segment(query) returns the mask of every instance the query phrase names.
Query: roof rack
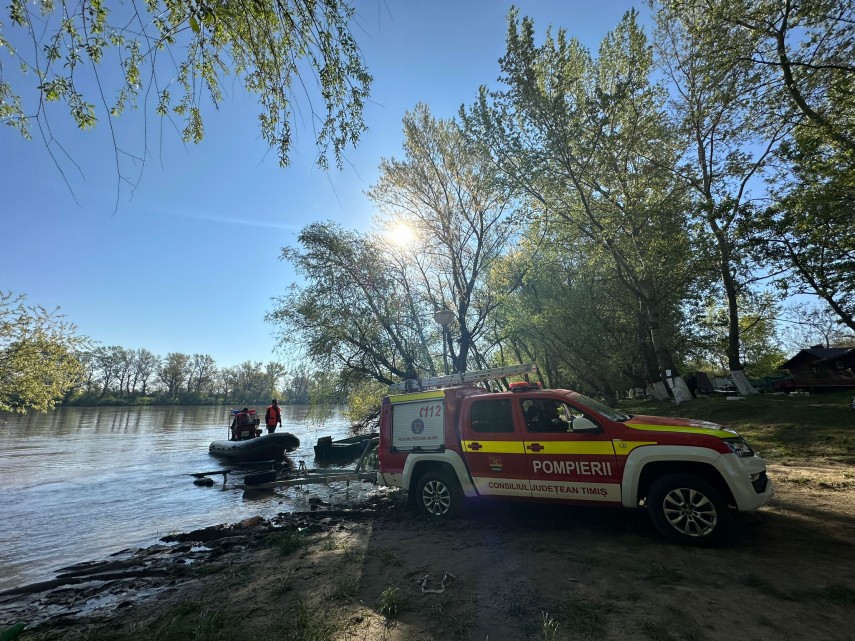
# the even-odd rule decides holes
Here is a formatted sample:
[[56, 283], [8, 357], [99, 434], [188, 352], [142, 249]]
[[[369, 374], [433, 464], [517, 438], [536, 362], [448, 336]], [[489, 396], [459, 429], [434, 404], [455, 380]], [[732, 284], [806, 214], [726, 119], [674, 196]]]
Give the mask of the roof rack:
[[438, 388], [473, 383], [501, 378], [508, 376], [528, 374], [537, 374], [537, 367], [533, 364], [526, 364], [501, 367], [420, 379], [410, 379], [390, 386], [390, 392], [415, 392], [433, 388]]

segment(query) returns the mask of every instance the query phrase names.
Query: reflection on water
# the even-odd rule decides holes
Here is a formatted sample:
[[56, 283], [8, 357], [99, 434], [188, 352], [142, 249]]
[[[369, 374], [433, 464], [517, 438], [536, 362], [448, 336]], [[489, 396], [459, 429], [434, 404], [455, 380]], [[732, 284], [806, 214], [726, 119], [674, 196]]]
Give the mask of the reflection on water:
[[[99, 559], [122, 549], [147, 545], [168, 533], [233, 522], [258, 514], [266, 516], [294, 509], [306, 509], [309, 495], [331, 491], [322, 487], [307, 490], [281, 489], [251, 496], [234, 487], [251, 468], [242, 468], [207, 455], [209, 442], [226, 438], [229, 426], [226, 407], [133, 407], [129, 408], [62, 408], [47, 414], [12, 415], [0, 412], [0, 485], [4, 489], [0, 494], [0, 590], [51, 577], [58, 568], [80, 561]], [[322, 427], [306, 423], [306, 408], [282, 406], [283, 429], [300, 437], [301, 447], [289, 457], [313, 467], [313, 446], [320, 435], [347, 436], [347, 421], [338, 413]], [[191, 473], [225, 468], [232, 467], [225, 489], [217, 476], [212, 487], [193, 486]]]

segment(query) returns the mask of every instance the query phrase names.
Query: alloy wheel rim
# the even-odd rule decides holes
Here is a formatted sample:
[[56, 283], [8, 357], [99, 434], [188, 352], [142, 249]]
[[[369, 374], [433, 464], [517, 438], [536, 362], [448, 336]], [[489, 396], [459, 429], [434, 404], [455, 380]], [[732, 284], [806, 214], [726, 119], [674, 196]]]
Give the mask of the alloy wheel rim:
[[426, 509], [432, 514], [439, 516], [443, 515], [450, 509], [451, 503], [451, 498], [450, 493], [446, 485], [438, 481], [429, 481], [425, 486], [423, 492], [423, 502]]
[[667, 494], [663, 501], [663, 510], [665, 517], [671, 526], [680, 533], [690, 537], [700, 537], [707, 536], [715, 530], [718, 520], [717, 510], [715, 506], [706, 495], [692, 488], [676, 488]]

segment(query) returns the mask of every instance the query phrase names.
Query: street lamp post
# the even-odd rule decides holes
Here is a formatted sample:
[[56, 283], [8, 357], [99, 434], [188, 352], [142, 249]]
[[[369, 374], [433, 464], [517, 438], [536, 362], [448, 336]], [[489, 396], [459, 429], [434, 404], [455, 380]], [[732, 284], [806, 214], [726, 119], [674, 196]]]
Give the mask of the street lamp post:
[[455, 316], [453, 312], [448, 310], [440, 310], [434, 313], [434, 320], [442, 327], [443, 347], [443, 355], [444, 373], [448, 376], [447, 350], [446, 335], [448, 325], [453, 321]]

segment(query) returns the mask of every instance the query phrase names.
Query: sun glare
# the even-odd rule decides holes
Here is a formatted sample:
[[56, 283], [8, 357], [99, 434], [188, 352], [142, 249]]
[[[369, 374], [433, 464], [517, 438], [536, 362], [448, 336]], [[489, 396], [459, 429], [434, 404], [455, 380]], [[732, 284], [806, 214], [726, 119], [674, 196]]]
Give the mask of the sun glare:
[[412, 227], [411, 227], [405, 223], [399, 223], [387, 230], [387, 235], [391, 243], [399, 247], [408, 247], [415, 241], [415, 232]]

